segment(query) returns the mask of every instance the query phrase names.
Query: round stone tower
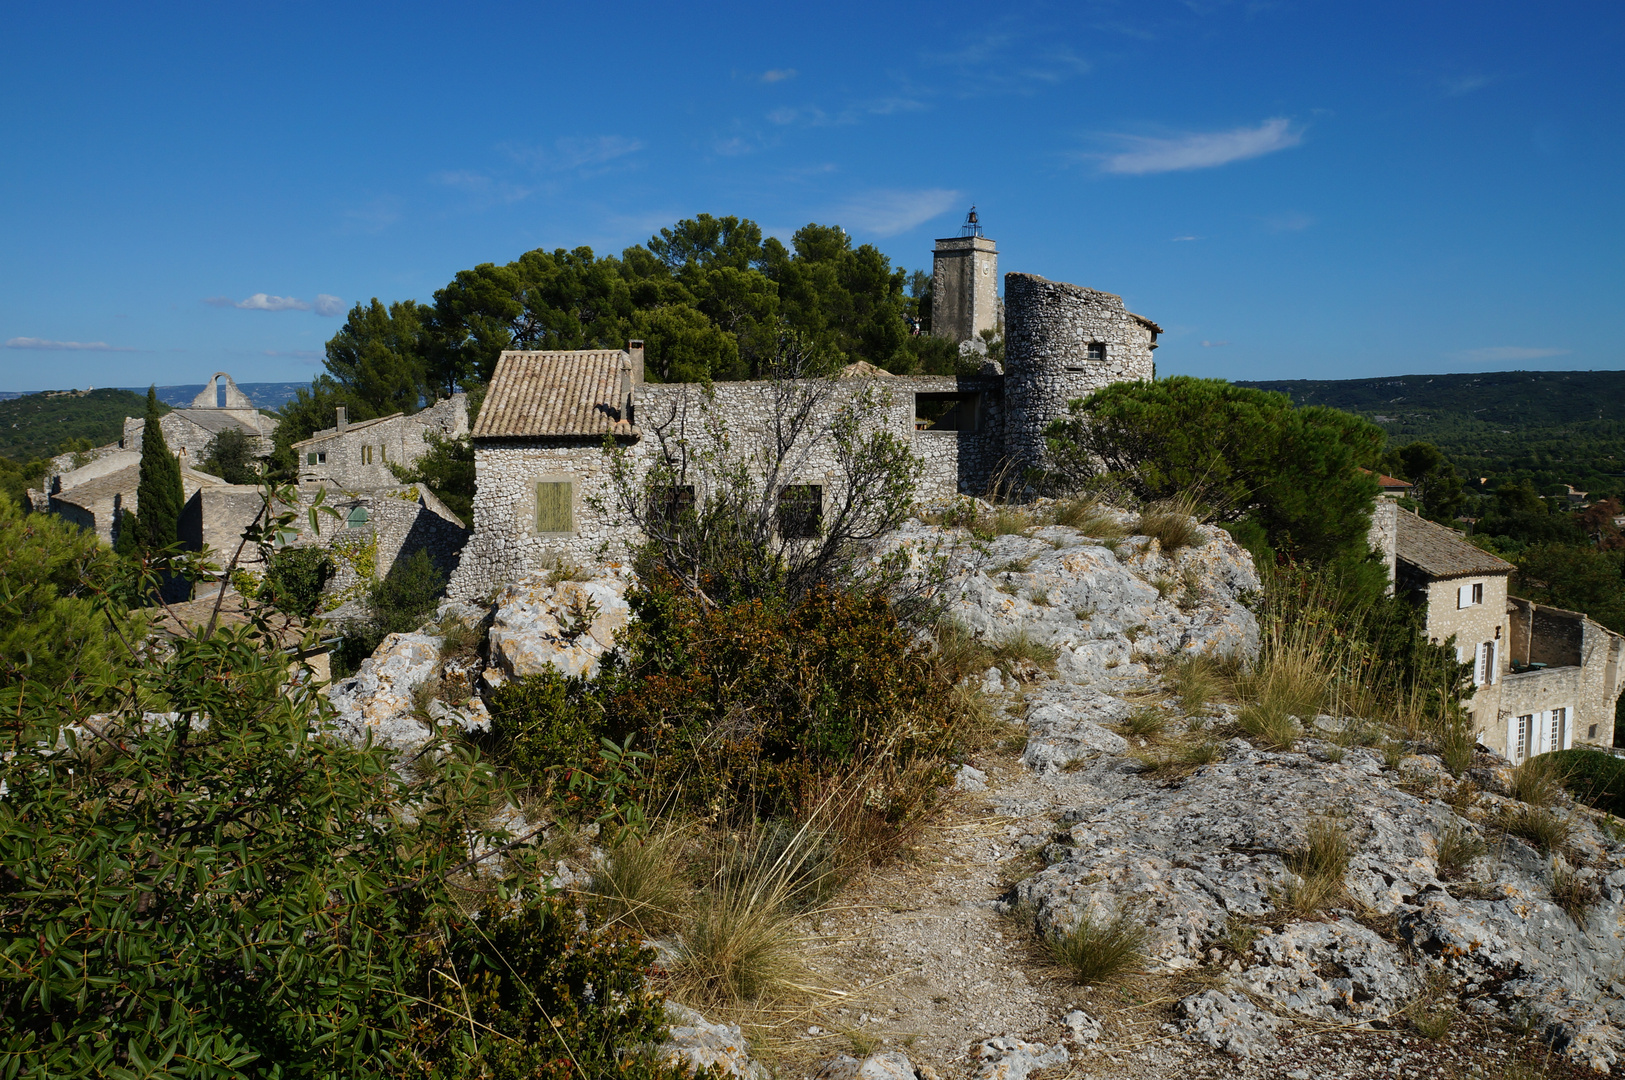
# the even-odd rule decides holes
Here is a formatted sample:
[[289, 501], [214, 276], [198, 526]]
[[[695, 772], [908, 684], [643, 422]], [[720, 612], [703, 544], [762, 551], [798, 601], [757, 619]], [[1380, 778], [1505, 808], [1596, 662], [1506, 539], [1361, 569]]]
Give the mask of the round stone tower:
[[1024, 464], [1041, 468], [1045, 462], [1044, 428], [1053, 419], [1067, 414], [1067, 404], [1111, 383], [1155, 378], [1153, 354], [1160, 328], [1150, 320], [1126, 311], [1120, 296], [1022, 273], [1007, 273], [1005, 277], [1005, 418], [1006, 452]]

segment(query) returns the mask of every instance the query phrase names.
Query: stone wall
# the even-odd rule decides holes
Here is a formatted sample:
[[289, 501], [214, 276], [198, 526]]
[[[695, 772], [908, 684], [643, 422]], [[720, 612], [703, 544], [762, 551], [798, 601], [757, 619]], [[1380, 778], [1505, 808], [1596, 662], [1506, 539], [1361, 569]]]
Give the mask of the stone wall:
[[[559, 559], [577, 563], [624, 556], [639, 538], [620, 513], [610, 481], [608, 458], [600, 442], [575, 439], [487, 440], [475, 442], [476, 484], [474, 532], [449, 591], [454, 598], [476, 596]], [[816, 411], [823, 425], [863, 395], [874, 395], [877, 422], [906, 441], [925, 466], [917, 491], [921, 499], [944, 499], [960, 493], [984, 493], [1003, 458], [1004, 428], [1000, 377], [855, 378], [838, 381]], [[622, 443], [640, 477], [652, 465], [660, 444], [655, 429], [702, 439], [708, 419], [725, 423], [736, 453], [761, 444], [775, 410], [774, 384], [762, 382], [716, 383], [708, 389], [682, 384], [644, 384], [638, 387], [633, 417], [642, 437]], [[959, 395], [965, 402], [962, 415], [976, 417], [969, 430], [917, 430], [918, 395]], [[573, 527], [568, 531], [538, 532], [536, 498], [538, 483], [570, 481]], [[827, 497], [840, 489], [841, 473], [828, 439], [807, 447], [789, 482], [823, 485]]]
[[1535, 603], [1524, 598], [1512, 597], [1509, 602], [1512, 646], [1511, 660], [1550, 664], [1547, 668], [1508, 675], [1501, 705], [1502, 718], [1530, 715], [1561, 707], [1571, 710], [1573, 742], [1612, 746], [1616, 704], [1625, 686], [1625, 639], [1582, 614]]
[[[1042, 430], [1051, 419], [1067, 414], [1067, 403], [1115, 382], [1148, 380], [1155, 377], [1153, 354], [1157, 330], [1147, 320], [1126, 311], [1119, 296], [1070, 284], [1054, 282], [1029, 274], [1012, 273], [1005, 275], [1005, 356], [1008, 453], [1027, 464], [1042, 467], [1046, 458]], [[1102, 346], [1103, 355], [1096, 360], [1088, 355], [1091, 342]]]
[[[1488, 740], [1496, 737], [1496, 722], [1500, 712], [1501, 688], [1509, 659], [1507, 652], [1507, 576], [1503, 574], [1468, 578], [1428, 579], [1425, 588], [1425, 633], [1432, 642], [1442, 643], [1454, 636], [1459, 661], [1474, 664], [1474, 696], [1465, 703], [1478, 737]], [[1458, 608], [1459, 589], [1475, 583], [1483, 585], [1483, 602]], [[1492, 643], [1494, 654], [1487, 682], [1479, 682], [1481, 650], [1486, 643]]]
[[431, 448], [425, 434], [431, 432], [443, 438], [455, 438], [469, 433], [466, 394], [459, 393], [413, 415], [398, 415], [317, 431], [311, 438], [294, 445], [301, 484], [328, 484], [350, 489], [392, 487], [399, 483], [389, 465], [408, 466]]
[[940, 239], [936, 241], [933, 263], [931, 315], [932, 333], [960, 343], [976, 339], [982, 330], [995, 328], [997, 324], [997, 250], [993, 241], [977, 236]]

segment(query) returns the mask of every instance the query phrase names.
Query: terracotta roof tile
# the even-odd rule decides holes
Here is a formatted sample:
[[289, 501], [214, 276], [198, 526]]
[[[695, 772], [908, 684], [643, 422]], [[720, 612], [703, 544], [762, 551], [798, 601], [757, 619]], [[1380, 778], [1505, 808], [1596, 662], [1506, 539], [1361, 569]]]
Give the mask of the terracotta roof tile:
[[503, 351], [472, 431], [472, 438], [599, 437], [607, 434], [634, 435], [637, 431], [621, 417], [625, 403], [622, 377], [630, 378], [630, 356], [621, 350], [582, 350], [574, 351], [532, 352]]
[[1413, 513], [1401, 512], [1398, 516], [1396, 552], [1398, 558], [1417, 567], [1432, 577], [1439, 578], [1508, 573], [1515, 569], [1513, 565], [1471, 544], [1455, 531], [1424, 519]]

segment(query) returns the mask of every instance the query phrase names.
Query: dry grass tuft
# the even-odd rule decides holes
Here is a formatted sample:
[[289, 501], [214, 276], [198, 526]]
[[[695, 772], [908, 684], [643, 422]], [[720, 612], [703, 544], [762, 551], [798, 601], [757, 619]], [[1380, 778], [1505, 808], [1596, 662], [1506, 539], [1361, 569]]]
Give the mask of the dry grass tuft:
[[1040, 641], [1023, 626], [1004, 640], [991, 644], [990, 651], [995, 661], [1004, 664], [1019, 662], [1030, 663], [1047, 672], [1053, 672], [1060, 652], [1056, 647]]
[[1564, 846], [1572, 834], [1572, 827], [1567, 820], [1544, 808], [1526, 805], [1513, 808], [1503, 808], [1495, 823], [1507, 834], [1524, 840], [1543, 852], [1551, 852]]
[[657, 936], [673, 927], [680, 918], [687, 891], [674, 866], [682, 857], [683, 835], [675, 829], [667, 829], [646, 837], [626, 836], [609, 850], [605, 862], [592, 877], [588, 892], [600, 899], [607, 921], [631, 927], [644, 937]]
[[1160, 709], [1147, 706], [1135, 710], [1116, 726], [1121, 734], [1142, 737], [1161, 737], [1166, 729], [1167, 717]]
[[1087, 499], [1070, 499], [1056, 503], [1051, 512], [1051, 520], [1053, 524], [1071, 528], [1091, 538], [1106, 540], [1117, 540], [1128, 536], [1127, 530], [1097, 502]]
[[1067, 931], [1054, 933], [1047, 939], [1051, 956], [1080, 983], [1093, 985], [1110, 982], [1139, 969], [1144, 961], [1147, 930], [1128, 911], [1120, 910], [1107, 919], [1086, 915], [1078, 925]]
[[1131, 751], [1130, 756], [1141, 765], [1145, 775], [1154, 779], [1169, 780], [1186, 776], [1200, 768], [1223, 759], [1223, 748], [1211, 739], [1178, 746], [1167, 751], [1150, 752], [1140, 751]]
[[1205, 538], [1193, 516], [1194, 505], [1183, 499], [1171, 499], [1152, 504], [1141, 513], [1137, 525], [1138, 533], [1157, 539], [1163, 553], [1170, 555], [1185, 547], [1197, 548], [1203, 545]]
[[1324, 909], [1343, 897], [1344, 879], [1351, 853], [1351, 847], [1346, 828], [1341, 821], [1328, 818], [1316, 818], [1309, 822], [1304, 845], [1288, 853], [1285, 859], [1286, 866], [1291, 875], [1275, 899], [1277, 907], [1301, 915], [1309, 915]]
[[797, 927], [798, 916], [833, 887], [829, 838], [811, 828], [769, 823], [758, 825], [714, 851], [711, 878], [697, 895], [683, 924], [678, 955], [671, 968], [676, 998], [726, 1009], [789, 997], [805, 969], [805, 942]]
[[1546, 807], [1552, 805], [1564, 790], [1564, 784], [1567, 776], [1554, 755], [1539, 755], [1528, 759], [1513, 769], [1510, 788], [1513, 797], [1533, 807]]
[[1589, 912], [1600, 902], [1600, 893], [1559, 855], [1553, 858], [1550, 889], [1553, 901], [1566, 912], [1580, 929], [1585, 929]]
[[1448, 880], [1462, 877], [1474, 861], [1487, 853], [1487, 845], [1477, 834], [1468, 828], [1458, 824], [1453, 826], [1437, 839], [1436, 847], [1437, 863], [1440, 875]]
[[1209, 703], [1218, 699], [1222, 692], [1222, 680], [1213, 659], [1205, 654], [1187, 653], [1172, 662], [1163, 673], [1165, 684], [1178, 700], [1181, 710], [1188, 715], [1203, 713]]
[[1452, 775], [1459, 778], [1465, 770], [1472, 765], [1476, 749], [1476, 736], [1467, 722], [1458, 720], [1446, 724], [1436, 740], [1442, 762]]

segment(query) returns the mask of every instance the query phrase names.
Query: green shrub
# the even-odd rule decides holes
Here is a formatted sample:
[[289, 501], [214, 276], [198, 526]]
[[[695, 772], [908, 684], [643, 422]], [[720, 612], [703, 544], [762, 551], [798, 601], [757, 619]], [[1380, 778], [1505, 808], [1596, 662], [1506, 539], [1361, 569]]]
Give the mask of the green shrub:
[[333, 657], [333, 674], [337, 677], [354, 672], [363, 660], [369, 657], [389, 634], [414, 632], [435, 609], [447, 579], [424, 549], [419, 549], [410, 556], [396, 560], [387, 576], [370, 587], [367, 594], [368, 617], [358, 626], [351, 626]]
[[604, 705], [608, 680], [591, 683], [551, 671], [506, 682], [491, 698], [492, 736], [497, 754], [523, 785], [550, 791], [564, 771], [595, 766], [600, 740], [611, 732]]
[[1172, 499], [1155, 503], [1140, 514], [1136, 527], [1139, 533], [1157, 539], [1163, 554], [1171, 555], [1186, 547], [1201, 547], [1205, 539], [1192, 515], [1197, 509], [1186, 500]]
[[1564, 785], [1577, 800], [1616, 816], [1625, 817], [1625, 761], [1599, 749], [1575, 748], [1543, 756], [1554, 759], [1556, 768], [1564, 778]]
[[335, 570], [332, 561], [325, 551], [316, 547], [302, 546], [284, 548], [275, 552], [268, 565], [260, 595], [281, 610], [302, 619], [309, 619], [319, 607], [323, 589]]

